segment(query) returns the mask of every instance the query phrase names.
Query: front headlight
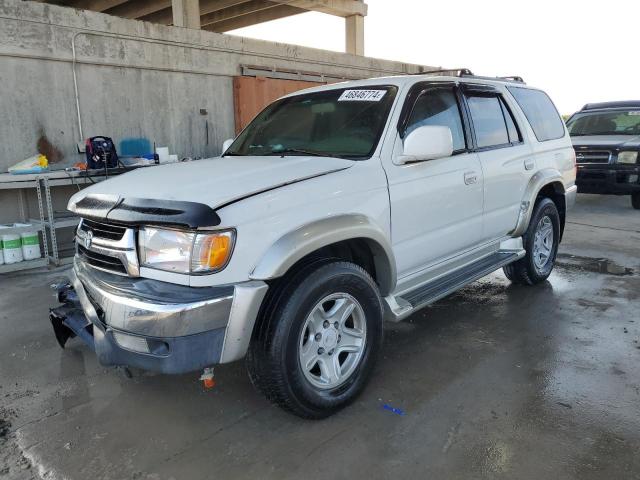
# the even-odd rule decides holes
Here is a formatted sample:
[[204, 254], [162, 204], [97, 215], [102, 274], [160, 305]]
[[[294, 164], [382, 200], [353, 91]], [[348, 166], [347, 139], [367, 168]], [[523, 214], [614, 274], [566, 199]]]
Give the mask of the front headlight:
[[619, 152], [618, 157], [617, 163], [624, 164], [635, 164], [637, 160], [638, 156], [638, 152], [632, 151], [621, 151], [623, 152]]
[[227, 264], [232, 252], [236, 233], [232, 231], [224, 231], [212, 233], [186, 232], [152, 227], [140, 228], [138, 240], [140, 262], [142, 266], [178, 273], [211, 273], [222, 270]]

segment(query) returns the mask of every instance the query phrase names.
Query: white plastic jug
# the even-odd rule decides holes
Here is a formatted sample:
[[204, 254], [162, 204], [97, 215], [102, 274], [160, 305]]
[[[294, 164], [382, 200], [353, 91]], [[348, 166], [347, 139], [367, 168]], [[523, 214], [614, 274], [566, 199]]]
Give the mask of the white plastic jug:
[[[24, 260], [32, 260], [36, 259], [41, 258], [40, 242], [37, 230], [29, 230], [21, 233], [21, 240], [22, 252]], [[14, 227], [32, 227], [32, 224], [26, 224], [16, 223]]]
[[8, 234], [1, 234], [0, 236], [3, 246], [4, 263], [11, 264], [23, 261], [22, 245], [21, 240], [21, 236], [17, 234], [6, 233]]

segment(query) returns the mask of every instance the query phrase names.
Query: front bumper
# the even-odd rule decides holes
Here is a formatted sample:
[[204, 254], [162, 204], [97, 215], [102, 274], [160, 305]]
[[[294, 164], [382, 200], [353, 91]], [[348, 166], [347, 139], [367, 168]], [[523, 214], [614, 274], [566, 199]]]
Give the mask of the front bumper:
[[142, 278], [129, 278], [98, 271], [76, 259], [68, 285], [62, 287], [58, 294], [63, 306], [52, 310], [50, 317], [59, 342], [63, 346], [69, 336], [77, 335], [94, 349], [100, 363], [104, 365], [130, 366], [165, 373], [182, 373], [201, 369], [214, 364], [230, 362], [241, 358], [245, 355], [256, 318], [267, 288], [265, 282], [253, 281], [226, 286], [197, 288], [171, 284]]
[[576, 184], [580, 193], [610, 194], [623, 195], [640, 192], [640, 167], [634, 166], [613, 168], [605, 166], [578, 165]]

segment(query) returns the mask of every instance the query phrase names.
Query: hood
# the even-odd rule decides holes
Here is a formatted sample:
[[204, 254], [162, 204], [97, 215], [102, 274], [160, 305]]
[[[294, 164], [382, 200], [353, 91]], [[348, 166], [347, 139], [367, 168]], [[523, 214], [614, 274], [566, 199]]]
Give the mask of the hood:
[[223, 157], [152, 167], [144, 167], [91, 186], [74, 195], [69, 202], [70, 206], [90, 194], [117, 196], [124, 198], [153, 199], [194, 202], [201, 203], [215, 209], [240, 199], [289, 184], [348, 168], [353, 165], [353, 161], [330, 157], [280, 156], [264, 156], [260, 157]]
[[595, 147], [593, 146], [609, 148], [632, 148], [630, 149], [640, 148], [640, 136], [624, 135], [591, 135], [587, 136], [572, 136], [571, 139], [574, 147]]

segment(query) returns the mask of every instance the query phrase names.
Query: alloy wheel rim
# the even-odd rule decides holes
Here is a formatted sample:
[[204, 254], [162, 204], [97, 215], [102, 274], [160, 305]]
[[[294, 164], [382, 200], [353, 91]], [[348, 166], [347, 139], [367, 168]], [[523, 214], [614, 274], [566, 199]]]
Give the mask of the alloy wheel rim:
[[533, 255], [534, 263], [538, 271], [542, 271], [548, 264], [551, 258], [554, 245], [553, 230], [553, 225], [550, 216], [544, 216], [538, 223], [534, 236]]
[[366, 322], [363, 308], [355, 298], [346, 293], [334, 293], [323, 298], [315, 305], [306, 319], [300, 335], [298, 352], [299, 362], [306, 379], [314, 386], [321, 389], [332, 389], [341, 385], [349, 379], [361, 362], [366, 344]]

